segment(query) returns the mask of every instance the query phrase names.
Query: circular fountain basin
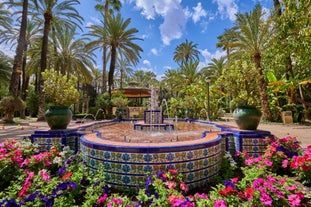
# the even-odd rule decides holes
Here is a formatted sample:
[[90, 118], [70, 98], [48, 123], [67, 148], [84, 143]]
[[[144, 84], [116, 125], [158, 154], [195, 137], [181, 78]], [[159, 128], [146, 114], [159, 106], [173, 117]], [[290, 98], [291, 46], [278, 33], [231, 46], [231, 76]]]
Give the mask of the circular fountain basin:
[[[222, 133], [213, 126], [205, 124], [180, 122], [175, 125], [175, 130], [168, 132], [154, 132], [131, 130], [132, 123], [122, 123], [96, 129], [97, 133], [87, 134], [80, 138], [80, 146], [85, 162], [92, 168], [96, 170], [101, 163], [104, 165], [106, 182], [115, 187], [125, 187], [136, 188], [143, 186], [148, 174], [171, 169], [177, 169], [184, 177], [187, 184], [192, 188], [205, 185], [217, 176], [222, 159], [226, 140]], [[114, 130], [119, 131], [116, 134]]]

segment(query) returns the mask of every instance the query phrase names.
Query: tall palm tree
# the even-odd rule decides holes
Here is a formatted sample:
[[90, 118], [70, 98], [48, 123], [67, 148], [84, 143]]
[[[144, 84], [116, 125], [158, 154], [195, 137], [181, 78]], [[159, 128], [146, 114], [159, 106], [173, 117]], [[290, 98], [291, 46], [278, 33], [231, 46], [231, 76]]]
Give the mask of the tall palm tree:
[[86, 45], [87, 38], [79, 38], [75, 39], [75, 30], [71, 30], [67, 28], [57, 31], [54, 44], [56, 49], [56, 55], [52, 55], [51, 62], [54, 66], [54, 69], [58, 71], [63, 74], [75, 74], [78, 78], [78, 80], [86, 83], [90, 83], [93, 79], [92, 74], [93, 66], [95, 63], [95, 58], [94, 60], [95, 55]]
[[264, 72], [261, 66], [261, 60], [262, 54], [265, 50], [267, 46], [267, 40], [271, 34], [269, 21], [264, 22], [263, 17], [264, 13], [261, 6], [257, 4], [252, 12], [243, 14], [237, 14], [237, 18], [236, 23], [238, 30], [238, 35], [234, 47], [238, 49], [240, 52], [248, 54], [252, 57], [259, 75], [259, 87], [260, 95], [264, 118], [267, 120], [272, 120], [268, 99], [267, 84], [264, 76]]
[[116, 60], [119, 54], [120, 55], [131, 64], [135, 66], [138, 62], [140, 57], [140, 52], [143, 51], [141, 47], [133, 42], [137, 40], [143, 40], [134, 36], [134, 34], [138, 32], [138, 30], [134, 28], [127, 29], [127, 28], [131, 21], [129, 18], [124, 21], [119, 13], [116, 17], [112, 16], [108, 16], [107, 24], [105, 28], [106, 37], [105, 42], [107, 46], [110, 51], [110, 65], [108, 75], [108, 92], [111, 97], [111, 93], [116, 65]]
[[52, 23], [57, 20], [58, 24], [63, 26], [78, 25], [78, 23], [82, 24], [83, 17], [79, 16], [78, 11], [73, 7], [78, 4], [79, 4], [79, 0], [66, 0], [62, 1], [52, 0], [38, 0], [36, 7], [38, 14], [43, 15], [44, 19], [44, 24], [42, 41], [41, 58], [40, 68], [39, 81], [39, 98], [38, 121], [44, 120], [45, 104], [45, 98], [43, 90], [44, 81], [41, 75], [42, 71], [43, 73], [47, 67], [47, 55], [48, 49], [49, 35], [51, 28]]
[[174, 58], [173, 56], [174, 61], [181, 65], [185, 64], [192, 60], [193, 61], [199, 60], [199, 52], [197, 49], [197, 44], [195, 44], [191, 41], [189, 42], [186, 38], [186, 41], [177, 46], [174, 53]]
[[[121, 1], [119, 0], [95, 0], [100, 3], [96, 4], [95, 9], [98, 11], [104, 11], [104, 13], [103, 17], [104, 17], [103, 25], [105, 28], [105, 26], [107, 22], [108, 15], [110, 15], [111, 14], [113, 10], [118, 11], [120, 11], [121, 5]], [[103, 92], [106, 91], [106, 74], [107, 56], [107, 48], [105, 44], [100, 44], [103, 51], [102, 60], [103, 58], [103, 75], [102, 79], [103, 83], [102, 84], [103, 88], [102, 90]], [[112, 8], [113, 9], [109, 11], [110, 5]], [[104, 35], [103, 33], [102, 35]]]
[[[19, 83], [22, 65], [23, 56], [26, 40], [27, 21], [28, 9], [28, 0], [24, 0], [22, 6], [22, 15], [21, 19], [20, 30], [18, 39], [18, 43], [16, 49], [16, 53], [14, 59], [12, 72], [9, 90], [10, 95], [17, 97], [19, 96]], [[13, 3], [15, 2], [13, 1], [9, 1]]]

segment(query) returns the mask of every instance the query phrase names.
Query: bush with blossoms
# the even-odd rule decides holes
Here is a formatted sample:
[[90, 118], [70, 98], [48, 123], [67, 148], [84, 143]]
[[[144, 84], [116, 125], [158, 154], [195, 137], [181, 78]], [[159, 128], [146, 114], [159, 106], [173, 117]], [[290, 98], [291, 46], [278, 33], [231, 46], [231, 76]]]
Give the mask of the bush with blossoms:
[[104, 181], [104, 173], [102, 167], [95, 173], [84, 164], [79, 153], [75, 154], [67, 147], [63, 147], [61, 151], [56, 147], [52, 147], [49, 151], [39, 152], [37, 147], [29, 141], [16, 142], [13, 138], [0, 143], [0, 206], [10, 207], [27, 206], [48, 206], [66, 206], [70, 207], [75, 206], [128, 206], [130, 201], [127, 197], [109, 193], [109, 190]]
[[257, 157], [251, 156], [244, 152], [239, 152], [232, 158], [229, 153], [225, 154], [220, 172], [233, 172], [231, 173], [221, 173], [219, 180], [223, 182], [197, 189], [189, 189], [187, 185], [183, 180], [183, 176], [174, 169], [170, 169], [166, 172], [158, 172], [147, 177], [145, 185], [140, 188], [137, 194], [131, 195], [124, 191], [116, 191], [109, 188], [105, 182], [104, 166], [100, 165], [98, 170], [94, 172], [83, 161], [79, 152], [75, 154], [67, 147], [55, 146], [48, 151], [38, 152], [38, 147], [27, 141], [16, 142], [13, 138], [0, 144], [0, 206], [10, 207], [27, 206], [82, 206], [86, 207], [117, 206], [133, 206], [142, 207], [146, 206], [201, 207], [210, 207], [243, 206], [248, 207], [259, 206], [311, 206], [310, 188], [305, 187], [310, 186], [311, 150], [311, 146], [301, 150], [300, 144], [294, 137], [287, 137], [280, 139], [266, 139], [269, 144], [264, 154]]

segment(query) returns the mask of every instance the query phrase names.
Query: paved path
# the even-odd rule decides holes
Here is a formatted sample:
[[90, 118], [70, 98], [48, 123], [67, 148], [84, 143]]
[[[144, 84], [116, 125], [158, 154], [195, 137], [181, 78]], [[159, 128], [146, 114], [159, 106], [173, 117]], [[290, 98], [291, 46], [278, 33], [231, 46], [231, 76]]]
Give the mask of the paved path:
[[[261, 122], [258, 128], [260, 130], [265, 130], [269, 131], [274, 135], [280, 138], [282, 138], [289, 135], [293, 137], [297, 137], [298, 140], [302, 142], [302, 147], [306, 147], [311, 144], [311, 125], [293, 124], [269, 123]], [[22, 120], [17, 124], [6, 124], [0, 123], [0, 142], [4, 141], [5, 139], [10, 138], [20, 139], [25, 136], [29, 136], [36, 130], [48, 130], [49, 128], [46, 122], [36, 122], [34, 118], [26, 121]], [[224, 121], [222, 122], [214, 122], [218, 124], [223, 124], [234, 127], [238, 127], [234, 121]], [[74, 122], [70, 122], [69, 128], [76, 127], [79, 125]]]
[[[291, 124], [273, 123], [269, 123], [261, 122], [258, 127], [258, 130], [264, 130], [269, 131], [274, 135], [279, 138], [282, 138], [288, 136], [295, 137], [302, 143], [302, 147], [306, 147], [311, 144], [311, 125], [309, 124]], [[226, 121], [222, 122], [217, 122], [215, 123], [221, 124], [225, 124], [233, 127], [237, 127], [237, 124], [233, 121], [224, 122]]]

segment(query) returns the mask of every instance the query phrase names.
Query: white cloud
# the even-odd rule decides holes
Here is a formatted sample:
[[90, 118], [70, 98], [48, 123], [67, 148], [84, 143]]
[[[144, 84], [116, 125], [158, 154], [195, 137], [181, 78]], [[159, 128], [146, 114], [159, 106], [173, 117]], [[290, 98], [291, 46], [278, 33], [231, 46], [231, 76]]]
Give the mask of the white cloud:
[[192, 16], [192, 18], [195, 24], [196, 23], [200, 20], [201, 17], [205, 17], [207, 16], [207, 12], [202, 8], [201, 2], [198, 2], [197, 6], [195, 7], [193, 7], [194, 12]]
[[238, 6], [235, 1], [236, 0], [213, 0], [214, 4], [216, 2], [218, 6], [218, 11], [220, 14], [222, 18], [228, 18], [232, 21], [235, 21], [236, 17], [235, 14], [239, 13], [238, 12]]
[[208, 62], [209, 64], [213, 58], [219, 59], [221, 57], [226, 55], [226, 52], [221, 50], [216, 50], [215, 53], [212, 53], [207, 50], [209, 49], [205, 49], [203, 50], [199, 50], [201, 55], [204, 57], [204, 61], [199, 63], [199, 64], [198, 68], [202, 68], [208, 66]]
[[152, 54], [154, 55], [158, 55], [158, 50], [156, 48], [152, 48], [151, 51]]
[[159, 27], [162, 41], [165, 45], [169, 45], [172, 40], [181, 38], [183, 29], [184, 30], [188, 17], [188, 11], [182, 8], [181, 4], [181, 0], [136, 0], [136, 8], [141, 9], [141, 14], [148, 19], [155, 19], [157, 15], [162, 17], [164, 21]]
[[146, 60], [143, 60], [143, 64], [148, 65], [146, 66], [151, 66], [151, 65], [150, 61]]

